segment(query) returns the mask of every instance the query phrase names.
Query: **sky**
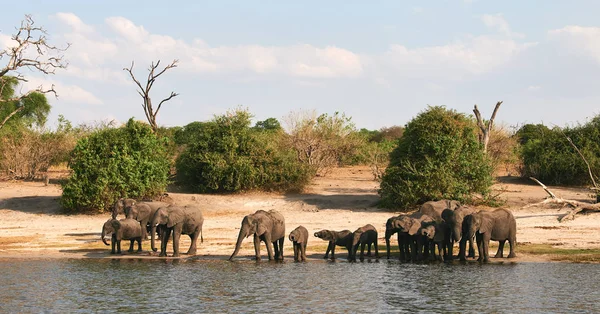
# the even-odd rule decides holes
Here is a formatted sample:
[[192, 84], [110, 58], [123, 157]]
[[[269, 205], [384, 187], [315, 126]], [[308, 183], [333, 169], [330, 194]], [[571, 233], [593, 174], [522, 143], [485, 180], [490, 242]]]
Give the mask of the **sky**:
[[[474, 0], [400, 1], [189, 1], [0, 1], [0, 50], [13, 46], [10, 36], [26, 14], [31, 14], [36, 23], [47, 30], [50, 43], [58, 46], [71, 45], [64, 55], [70, 66], [47, 77], [27, 70], [21, 72], [30, 80], [21, 90], [54, 84], [59, 98], [49, 97], [52, 108], [50, 124], [61, 114], [75, 124], [114, 120], [123, 122], [132, 117], [145, 121], [141, 99], [132, 80], [123, 69], [135, 62], [133, 73], [143, 81], [151, 62], [160, 60], [163, 65], [178, 59], [178, 67], [168, 71], [157, 80], [150, 94], [155, 104], [173, 92], [180, 94], [161, 107], [157, 121], [162, 126], [181, 126], [194, 121], [205, 121], [236, 108], [247, 108], [255, 117], [255, 121], [273, 117], [282, 121], [293, 112], [315, 110], [319, 113], [345, 112], [359, 128], [377, 129], [406, 123], [430, 105], [441, 105], [471, 115], [475, 103], [487, 119], [497, 101], [503, 101], [495, 122], [513, 128], [530, 122], [562, 126], [583, 123], [600, 113], [600, 26], [600, 1], [496, 1]], [[6, 66], [6, 60], [0, 59], [0, 67]]]

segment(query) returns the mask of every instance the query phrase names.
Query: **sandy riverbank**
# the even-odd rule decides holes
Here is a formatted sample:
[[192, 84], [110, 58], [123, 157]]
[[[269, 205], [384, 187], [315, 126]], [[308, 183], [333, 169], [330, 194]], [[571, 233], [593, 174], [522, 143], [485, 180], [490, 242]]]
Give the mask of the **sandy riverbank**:
[[[282, 212], [286, 220], [286, 231], [290, 231], [302, 224], [312, 233], [320, 229], [353, 230], [367, 223], [373, 224], [380, 232], [380, 245], [384, 247], [383, 233], [387, 218], [398, 213], [376, 208], [378, 182], [373, 181], [368, 167], [338, 168], [325, 178], [316, 178], [305, 193], [292, 195], [257, 193], [237, 195], [209, 195], [170, 193], [170, 197], [178, 204], [197, 204], [205, 210], [204, 241], [199, 247], [199, 255], [209, 258], [226, 258], [232, 253], [242, 217], [259, 209], [275, 209]], [[101, 227], [110, 215], [61, 215], [58, 203], [61, 193], [60, 186], [55, 184], [45, 185], [40, 182], [0, 182], [0, 216], [3, 222], [0, 228], [0, 258], [114, 258], [100, 240]], [[513, 177], [500, 177], [494, 188], [506, 201], [506, 205], [517, 217], [518, 235], [517, 261], [539, 261], [562, 260], [556, 253], [568, 250], [580, 255], [596, 254], [600, 246], [600, 214], [580, 215], [573, 221], [559, 223], [558, 218], [565, 214], [569, 209], [549, 209], [537, 208], [521, 209], [524, 205], [541, 201], [547, 195], [540, 187]], [[586, 189], [550, 187], [554, 193], [562, 197], [580, 200], [591, 200]], [[307, 252], [310, 258], [321, 258], [326, 246], [326, 242], [310, 236]], [[156, 258], [148, 242], [144, 243], [144, 252], [140, 254], [127, 254], [122, 257]], [[251, 239], [247, 239], [238, 255], [242, 258], [252, 256], [254, 252]], [[284, 251], [285, 256], [293, 256], [292, 244], [286, 240]], [[189, 238], [182, 236], [182, 248], [187, 249]], [[345, 256], [344, 249], [339, 248], [340, 256]]]

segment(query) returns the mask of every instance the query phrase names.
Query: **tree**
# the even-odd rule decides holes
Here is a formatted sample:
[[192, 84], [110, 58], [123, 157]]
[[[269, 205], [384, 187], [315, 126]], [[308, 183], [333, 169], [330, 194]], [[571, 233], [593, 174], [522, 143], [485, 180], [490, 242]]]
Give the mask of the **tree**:
[[142, 106], [147, 119], [154, 132], [156, 133], [158, 128], [156, 117], [163, 103], [164, 103], [179, 95], [175, 92], [171, 92], [170, 96], [162, 100], [154, 110], [154, 108], [149, 94], [157, 78], [170, 69], [177, 67], [178, 60], [173, 60], [173, 62], [157, 72], [156, 71], [160, 64], [160, 59], [156, 63], [152, 62], [149, 71], [145, 87], [137, 80], [133, 73], [134, 62], [132, 61], [131, 68], [124, 68], [123, 70], [128, 72], [139, 89], [138, 94], [142, 97], [143, 101]]
[[382, 198], [382, 206], [397, 208], [405, 208], [431, 200], [448, 199], [453, 199], [466, 202], [470, 201], [473, 193], [486, 195], [492, 183], [492, 167], [488, 157], [484, 154], [476, 135], [476, 126], [473, 120], [468, 118], [464, 115], [442, 107], [430, 107], [425, 111], [421, 113], [407, 124], [403, 135], [397, 142], [397, 146], [390, 155], [390, 163], [383, 176], [379, 192]]
[[493, 128], [493, 125], [495, 117], [499, 108], [503, 101], [499, 101], [496, 105], [489, 121], [485, 123], [482, 118], [477, 105], [475, 105], [473, 110], [477, 120], [477, 124], [480, 130], [479, 139], [480, 143], [483, 144], [483, 149], [487, 154], [487, 150], [491, 132]]
[[16, 116], [24, 116], [37, 117], [38, 121], [44, 120], [49, 110], [49, 106], [43, 94], [51, 93], [58, 97], [53, 84], [49, 89], [41, 86], [16, 96], [16, 87], [21, 83], [29, 81], [20, 71], [26, 69], [47, 74], [55, 74], [55, 69], [64, 69], [68, 65], [61, 54], [70, 46], [69, 44], [64, 48], [59, 48], [48, 43], [46, 30], [42, 27], [35, 26], [34, 21], [30, 15], [26, 15], [20, 26], [10, 38], [15, 44], [0, 51], [0, 62], [7, 62], [0, 66], [0, 129], [12, 118]]

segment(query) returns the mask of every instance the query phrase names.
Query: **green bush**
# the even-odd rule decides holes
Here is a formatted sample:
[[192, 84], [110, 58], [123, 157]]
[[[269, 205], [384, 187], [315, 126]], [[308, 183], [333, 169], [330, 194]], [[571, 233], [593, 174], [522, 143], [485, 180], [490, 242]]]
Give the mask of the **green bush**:
[[597, 116], [585, 124], [572, 127], [561, 128], [557, 127], [550, 129], [543, 125], [524, 125], [517, 133], [521, 143], [520, 153], [523, 163], [521, 174], [528, 177], [532, 176], [547, 184], [564, 185], [583, 185], [591, 183], [587, 167], [582, 159], [568, 141], [567, 136], [571, 139], [589, 163], [593, 173], [597, 173], [600, 169], [600, 116]]
[[109, 128], [97, 131], [79, 140], [71, 154], [69, 165], [73, 175], [62, 185], [63, 191], [61, 203], [65, 210], [72, 212], [93, 210], [98, 211], [107, 211], [114, 202], [120, 197], [143, 198], [156, 196], [165, 191], [168, 181], [169, 161], [166, 151], [166, 143], [155, 135], [149, 125], [130, 119], [125, 126], [118, 128]]
[[184, 138], [193, 138], [195, 141], [187, 141], [187, 147], [180, 155], [176, 162], [178, 180], [193, 190], [199, 192], [233, 192], [253, 190], [274, 190], [279, 191], [300, 190], [307, 184], [312, 175], [308, 167], [298, 161], [294, 151], [281, 145], [285, 135], [281, 129], [261, 128], [250, 128], [250, 121], [251, 115], [246, 111], [240, 109], [225, 115], [216, 117], [213, 121], [196, 125], [197, 132], [190, 132]]
[[452, 199], [468, 202], [471, 198], [473, 193], [487, 194], [492, 183], [492, 165], [484, 153], [476, 135], [476, 126], [473, 120], [452, 110], [448, 110], [443, 107], [430, 107], [408, 123], [403, 135], [398, 141], [397, 146], [390, 155], [390, 163], [383, 176], [379, 192], [382, 198], [381, 202], [382, 206], [394, 208], [404, 208], [431, 200]]

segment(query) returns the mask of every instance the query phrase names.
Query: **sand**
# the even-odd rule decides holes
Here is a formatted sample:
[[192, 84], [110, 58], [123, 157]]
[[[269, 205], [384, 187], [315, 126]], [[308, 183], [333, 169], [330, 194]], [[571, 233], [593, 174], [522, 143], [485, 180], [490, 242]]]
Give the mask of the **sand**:
[[[368, 167], [335, 168], [328, 176], [315, 178], [305, 193], [287, 195], [267, 193], [252, 193], [232, 195], [212, 195], [169, 193], [170, 198], [179, 205], [195, 204], [203, 208], [205, 219], [203, 236], [205, 241], [197, 248], [200, 257], [225, 259], [232, 253], [242, 217], [259, 209], [280, 211], [284, 215], [288, 232], [302, 224], [310, 233], [307, 252], [310, 258], [322, 258], [327, 243], [311, 235], [320, 229], [353, 230], [368, 223], [373, 224], [379, 231], [379, 243], [384, 246], [385, 223], [388, 218], [399, 213], [375, 207], [379, 183], [374, 180]], [[47, 187], [41, 182], [0, 181], [0, 216], [3, 223], [0, 227], [0, 258], [115, 258], [99, 239], [103, 223], [110, 218], [110, 214], [86, 215], [65, 215], [60, 213], [61, 187], [53, 179]], [[522, 209], [525, 205], [542, 201], [547, 195], [537, 184], [515, 177], [499, 176], [493, 189], [505, 203], [504, 207], [510, 209], [516, 217], [518, 229], [517, 238], [519, 244], [546, 244], [562, 248], [600, 248], [600, 214], [578, 215], [575, 220], [559, 224], [558, 219], [568, 212], [568, 208], [534, 208]], [[549, 186], [551, 190], [560, 197], [588, 201], [592, 200], [589, 191], [583, 188], [569, 188]], [[157, 254], [150, 251], [150, 243], [146, 240], [143, 253], [124, 254], [119, 258], [157, 258]], [[252, 239], [247, 238], [238, 256], [242, 258], [250, 258], [254, 254]], [[518, 261], [551, 260], [547, 256], [520, 254], [517, 245]], [[284, 253], [287, 258], [293, 256], [292, 244], [286, 239]], [[189, 238], [182, 235], [181, 252], [187, 251]], [[339, 256], [345, 256], [344, 248], [338, 248]], [[261, 252], [266, 255], [264, 245]]]

